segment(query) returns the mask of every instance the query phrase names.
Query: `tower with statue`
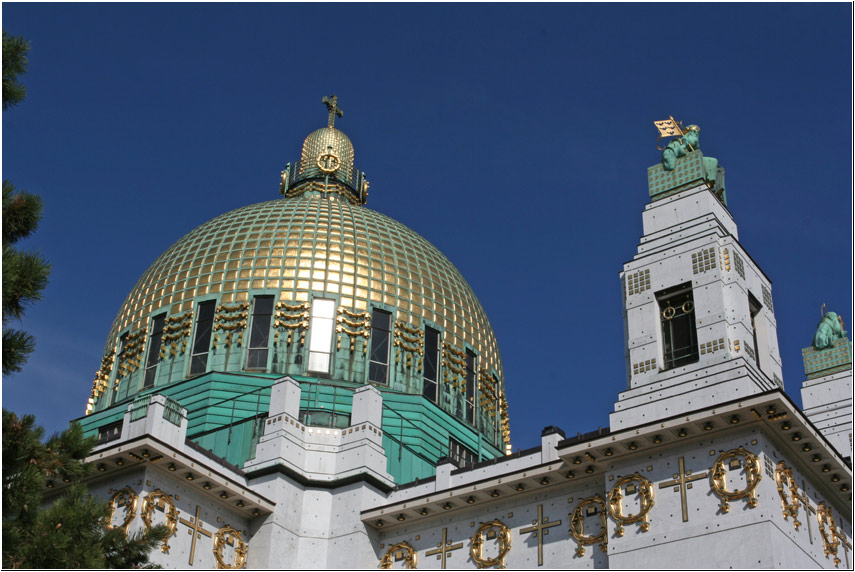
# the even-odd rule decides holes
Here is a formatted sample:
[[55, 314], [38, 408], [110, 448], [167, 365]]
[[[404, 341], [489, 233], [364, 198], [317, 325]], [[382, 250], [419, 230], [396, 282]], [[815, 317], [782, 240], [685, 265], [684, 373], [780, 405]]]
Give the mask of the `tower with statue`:
[[[334, 123], [344, 115], [335, 96], [328, 96], [328, 123], [305, 138], [300, 159], [282, 170], [279, 199], [240, 208], [201, 225], [176, 242], [146, 270], [117, 313], [81, 425], [100, 440], [89, 460], [97, 465], [88, 487], [110, 507], [109, 527], [132, 532], [162, 522], [172, 531], [151, 559], [166, 568], [646, 568], [701, 567], [779, 568], [852, 566], [851, 343], [837, 314], [825, 312], [811, 346], [805, 349], [804, 412], [784, 393], [771, 282], [741, 243], [725, 192], [723, 167], [700, 151], [700, 127], [670, 119], [658, 122], [662, 160], [648, 169], [648, 202], [642, 214], [644, 232], [634, 256], [621, 270], [627, 387], [617, 397], [608, 428], [568, 435], [555, 424], [544, 428], [538, 447], [511, 454], [508, 406], [499, 349], [486, 314], [460, 272], [435, 248], [412, 230], [366, 207], [369, 181], [356, 166], [353, 143]], [[573, 424], [573, 404], [568, 402], [566, 419], [548, 421]], [[66, 485], [51, 481], [54, 493]]]

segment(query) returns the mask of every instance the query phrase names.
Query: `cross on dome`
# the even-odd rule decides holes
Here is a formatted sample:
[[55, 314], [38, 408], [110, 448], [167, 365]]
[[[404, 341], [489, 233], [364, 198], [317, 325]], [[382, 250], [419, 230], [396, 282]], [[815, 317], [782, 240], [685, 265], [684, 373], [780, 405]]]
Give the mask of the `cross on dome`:
[[339, 118], [343, 117], [343, 111], [338, 107], [337, 102], [337, 96], [334, 94], [328, 97], [323, 97], [322, 101], [326, 106], [329, 112], [328, 123], [328, 127], [333, 128], [334, 126], [335, 117], [338, 116]]

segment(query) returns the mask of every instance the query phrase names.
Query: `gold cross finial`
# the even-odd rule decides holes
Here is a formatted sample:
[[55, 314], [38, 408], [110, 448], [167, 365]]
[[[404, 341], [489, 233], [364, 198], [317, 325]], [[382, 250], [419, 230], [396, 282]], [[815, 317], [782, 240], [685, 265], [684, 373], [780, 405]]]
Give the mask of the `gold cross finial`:
[[330, 95], [332, 96], [322, 98], [322, 102], [326, 105], [329, 113], [328, 122], [328, 127], [333, 128], [334, 126], [335, 117], [338, 116], [339, 118], [343, 117], [343, 111], [338, 107], [337, 102], [337, 95]]

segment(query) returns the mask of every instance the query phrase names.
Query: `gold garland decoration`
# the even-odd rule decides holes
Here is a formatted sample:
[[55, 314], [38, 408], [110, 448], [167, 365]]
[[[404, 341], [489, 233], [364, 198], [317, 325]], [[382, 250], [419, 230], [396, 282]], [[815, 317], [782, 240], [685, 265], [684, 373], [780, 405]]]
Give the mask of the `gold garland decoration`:
[[840, 560], [837, 554], [840, 542], [839, 538], [840, 536], [829, 506], [820, 501], [816, 508], [816, 517], [819, 530], [822, 540], [825, 557], [833, 556], [835, 567], [839, 566]]
[[798, 512], [800, 507], [799, 496], [799, 490], [792, 473], [792, 469], [787, 466], [784, 461], [780, 461], [777, 465], [775, 471], [775, 480], [779, 496], [781, 500], [783, 516], [784, 520], [788, 520], [788, 517], [792, 516], [794, 529], [798, 530], [801, 524], [798, 518]]
[[380, 569], [390, 569], [393, 564], [393, 556], [399, 554], [404, 560], [406, 569], [417, 569], [417, 552], [408, 542], [404, 541], [391, 545], [380, 559]]
[[[511, 548], [511, 529], [498, 519], [485, 523], [483, 521], [470, 540], [470, 556], [479, 569], [493, 567], [501, 569], [506, 568], [505, 559]], [[483, 549], [485, 541], [485, 535], [487, 539], [497, 538], [499, 550], [498, 555], [492, 558], [484, 558], [483, 553]]]
[[[216, 562], [216, 569], [239, 569], [245, 567], [248, 548], [239, 531], [228, 525], [226, 525], [218, 530], [214, 535], [213, 542], [213, 552]], [[235, 548], [235, 562], [231, 564], [225, 562], [223, 554], [224, 550], [226, 544], [233, 544]]]
[[242, 310], [249, 310], [249, 303], [240, 303], [230, 306], [223, 304], [219, 305], [216, 309], [218, 313], [223, 312], [231, 313], [236, 312]]
[[281, 301], [276, 303], [276, 308], [283, 308], [288, 311], [294, 312], [302, 310], [308, 310], [309, 306], [308, 302], [299, 303], [295, 304], [289, 304], [283, 301]]
[[341, 324], [345, 324], [353, 328], [367, 328], [370, 326], [370, 322], [367, 320], [351, 320], [347, 317], [342, 315], [337, 317], [337, 321]]
[[[585, 554], [585, 546], [592, 545], [599, 542], [601, 550], [605, 553], [608, 549], [607, 528], [607, 512], [606, 501], [599, 495], [597, 494], [591, 497], [581, 499], [575, 508], [571, 516], [571, 525], [569, 531], [571, 535], [577, 542], [577, 547], [575, 554], [580, 557]], [[584, 521], [585, 517], [583, 509], [589, 505], [594, 505], [599, 507], [598, 513], [601, 520], [601, 529], [599, 533], [595, 535], [584, 535]]]
[[167, 537], [162, 540], [161, 552], [168, 555], [170, 547], [167, 540], [176, 533], [178, 522], [178, 512], [172, 500], [171, 496], [158, 489], [156, 489], [145, 496], [142, 504], [141, 517], [147, 530], [151, 529], [153, 525], [152, 515], [156, 508], [163, 510], [166, 522], [166, 526], [170, 533]]
[[[642, 532], [647, 532], [649, 528], [648, 514], [654, 505], [654, 488], [650, 480], [636, 472], [631, 475], [619, 477], [608, 495], [609, 513], [616, 523], [615, 533], [617, 537], [622, 537], [624, 533], [624, 525], [632, 524], [640, 522], [640, 528]], [[624, 488], [632, 483], [637, 483], [636, 488], [637, 493], [626, 493], [630, 494], [638, 494], [640, 505], [639, 512], [635, 514], [623, 515], [622, 499], [624, 498]]]
[[[138, 500], [138, 495], [129, 485], [116, 491], [108, 502], [109, 513], [106, 518], [105, 528], [110, 529], [122, 529], [127, 536], [129, 525], [137, 514]], [[120, 507], [124, 507], [125, 513], [125, 517], [121, 524], [117, 526], [112, 526], [112, 520], [115, 514], [116, 509]]]
[[411, 326], [407, 323], [401, 320], [395, 320], [395, 326], [401, 329], [410, 334], [419, 336], [423, 338], [425, 333], [419, 327]]
[[345, 307], [339, 306], [338, 311], [339, 314], [343, 314], [352, 318], [357, 318], [370, 319], [370, 314], [367, 312], [357, 312], [349, 310]]
[[[732, 449], [721, 454], [716, 460], [710, 473], [712, 491], [720, 498], [720, 510], [725, 514], [729, 512], [729, 501], [737, 500], [748, 497], [747, 505], [751, 508], [757, 507], [756, 489], [762, 477], [760, 463], [757, 456], [741, 446], [736, 449]], [[735, 459], [739, 457], [744, 459], [742, 465], [746, 474], [746, 487], [740, 490], [728, 491], [726, 479], [728, 471], [725, 467], [725, 462], [730, 459]]]

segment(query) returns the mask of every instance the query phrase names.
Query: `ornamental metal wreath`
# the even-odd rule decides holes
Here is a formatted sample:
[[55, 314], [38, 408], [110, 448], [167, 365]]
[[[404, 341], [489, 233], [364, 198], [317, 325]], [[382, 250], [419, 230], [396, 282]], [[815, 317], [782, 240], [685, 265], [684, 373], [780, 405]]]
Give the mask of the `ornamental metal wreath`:
[[171, 496], [156, 488], [155, 490], [146, 495], [142, 503], [141, 516], [147, 530], [152, 528], [153, 524], [152, 516], [155, 508], [163, 509], [166, 522], [165, 524], [170, 534], [162, 540], [161, 552], [168, 555], [170, 547], [167, 540], [176, 533], [178, 522], [178, 512], [172, 500]]
[[[494, 520], [486, 523], [482, 523], [471, 538], [470, 551], [471, 558], [476, 564], [479, 569], [492, 567], [496, 567], [501, 569], [505, 568], [505, 558], [511, 548], [511, 531], [509, 527], [499, 520]], [[489, 531], [495, 531], [495, 538], [497, 538], [499, 547], [498, 555], [492, 558], [484, 558], [483, 553], [485, 538], [489, 533]]]
[[390, 569], [393, 564], [393, 555], [400, 554], [404, 560], [406, 569], [413, 569], [417, 568], [417, 552], [408, 542], [404, 541], [399, 543], [391, 545], [389, 547], [380, 560], [380, 569]]
[[[634, 474], [618, 478], [608, 495], [609, 513], [616, 523], [615, 533], [617, 537], [622, 537], [624, 533], [624, 525], [640, 522], [640, 528], [642, 532], [647, 532], [649, 528], [648, 514], [654, 505], [654, 487], [648, 479], [636, 472]], [[639, 497], [640, 509], [638, 513], [627, 515], [623, 515], [622, 499], [624, 498], [624, 488], [631, 483], [637, 483], [637, 493]]]
[[[571, 535], [577, 542], [577, 548], [575, 554], [582, 557], [585, 553], [585, 546], [600, 543], [600, 547], [603, 552], [607, 552], [608, 548], [607, 529], [607, 509], [606, 502], [599, 494], [580, 500], [571, 516], [571, 525], [569, 531]], [[585, 515], [582, 509], [589, 505], [597, 505], [601, 523], [601, 529], [599, 533], [595, 535], [584, 535], [584, 523]]]
[[[730, 450], [723, 453], [717, 458], [710, 473], [711, 488], [720, 499], [720, 510], [725, 514], [729, 512], [729, 501], [737, 500], [748, 497], [747, 505], [753, 509], [757, 504], [756, 489], [762, 477], [760, 463], [757, 456], [741, 446], [739, 448]], [[742, 463], [746, 476], [746, 488], [728, 492], [726, 479], [728, 471], [725, 467], [725, 462], [740, 457], [744, 459]]]

